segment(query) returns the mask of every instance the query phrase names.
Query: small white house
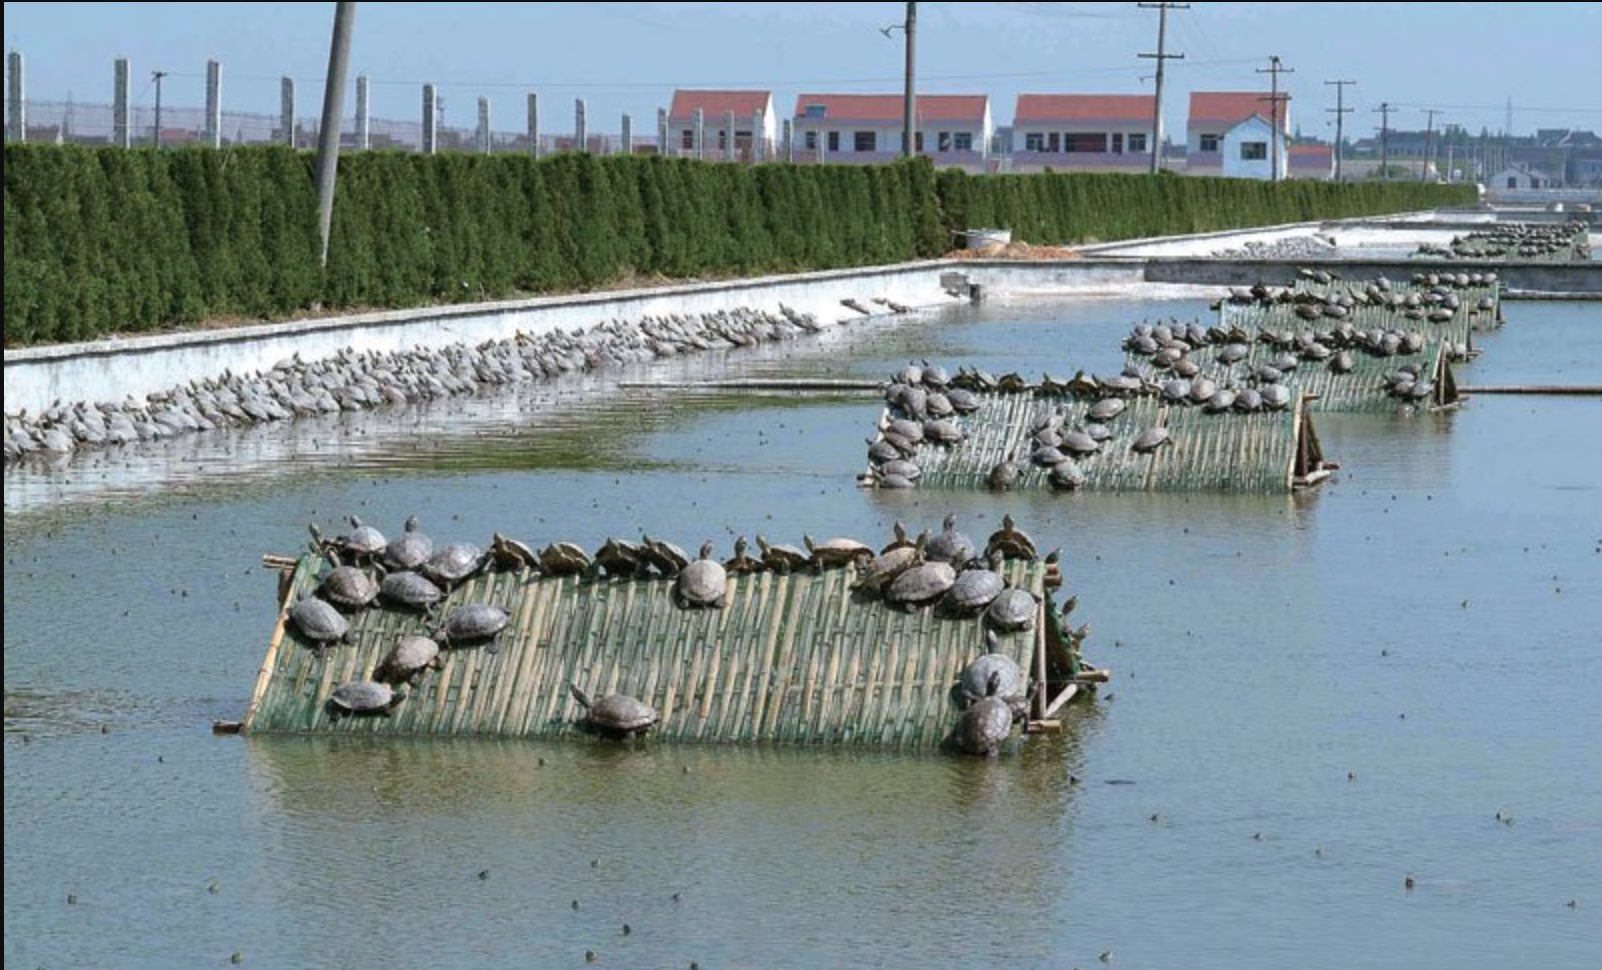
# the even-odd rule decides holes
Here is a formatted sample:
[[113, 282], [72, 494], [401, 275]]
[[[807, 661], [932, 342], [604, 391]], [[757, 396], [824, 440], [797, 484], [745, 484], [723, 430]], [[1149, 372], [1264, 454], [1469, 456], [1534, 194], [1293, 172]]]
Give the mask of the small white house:
[[[901, 156], [904, 102], [901, 95], [839, 94], [803, 94], [798, 97], [794, 120], [794, 134], [797, 144], [797, 160], [848, 163], [873, 163], [893, 160]], [[915, 151], [931, 158], [936, 166], [982, 171], [986, 167], [994, 128], [988, 95], [919, 95], [916, 100]]]
[[1490, 189], [1495, 190], [1527, 190], [1550, 188], [1550, 181], [1544, 176], [1524, 166], [1515, 164], [1494, 175], [1490, 181]]
[[1282, 177], [1286, 172], [1286, 140], [1283, 136], [1275, 140], [1271, 123], [1259, 115], [1254, 115], [1226, 131], [1221, 141], [1222, 173], [1225, 178], [1272, 180], [1277, 172]]
[[[710, 161], [726, 158], [726, 146], [732, 133], [736, 160], [749, 161], [756, 157], [771, 159], [777, 146], [777, 124], [770, 91], [678, 90], [674, 94], [668, 120], [668, 143], [661, 152], [669, 156], [692, 157], [697, 155]], [[695, 131], [696, 111], [701, 113], [703, 143], [697, 147]]]

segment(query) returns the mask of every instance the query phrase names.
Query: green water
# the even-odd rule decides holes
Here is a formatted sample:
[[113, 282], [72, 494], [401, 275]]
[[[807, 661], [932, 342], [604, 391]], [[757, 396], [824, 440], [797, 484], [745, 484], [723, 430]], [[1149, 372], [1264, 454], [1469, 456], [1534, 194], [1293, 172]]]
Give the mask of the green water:
[[[1482, 399], [1450, 416], [1318, 416], [1323, 447], [1346, 467], [1315, 495], [1287, 496], [867, 494], [852, 485], [878, 405], [871, 398], [631, 394], [595, 380], [413, 412], [374, 415], [8, 471], [5, 480], [5, 966], [132, 968], [227, 966], [237, 950], [248, 968], [583, 967], [588, 949], [607, 967], [1076, 966], [1241, 968], [1591, 968], [1602, 951], [1602, 465], [1596, 400]], [[744, 533], [883, 536], [894, 519], [932, 525], [949, 509], [977, 534], [1011, 510], [1045, 548], [1062, 545], [1068, 586], [1093, 628], [1086, 654], [1116, 672], [1099, 701], [1072, 709], [1062, 735], [1028, 740], [1019, 756], [993, 763], [877, 752], [582, 744], [213, 738], [210, 721], [241, 714], [273, 620], [273, 578], [256, 559], [300, 546], [307, 520], [357, 512], [391, 530], [414, 511], [437, 539], [484, 539], [495, 528], [536, 541], [660, 532], [687, 546]], [[1141, 304], [1126, 299], [1003, 303], [916, 323], [872, 324], [763, 352], [641, 370], [629, 376], [792, 375], [876, 377], [909, 357], [1028, 370], [1117, 369], [1116, 337], [1138, 318], [1202, 313], [1201, 302]], [[1517, 304], [1462, 383], [1602, 383], [1602, 315], [1593, 304]]]

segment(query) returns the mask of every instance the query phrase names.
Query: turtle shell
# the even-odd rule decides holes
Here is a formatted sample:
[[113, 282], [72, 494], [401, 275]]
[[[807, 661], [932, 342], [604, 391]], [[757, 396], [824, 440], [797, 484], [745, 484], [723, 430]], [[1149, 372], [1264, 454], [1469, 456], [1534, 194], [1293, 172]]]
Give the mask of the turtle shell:
[[412, 635], [400, 637], [375, 671], [374, 679], [392, 683], [408, 679], [436, 662], [439, 654], [439, 644], [430, 638]]
[[892, 603], [904, 605], [920, 605], [935, 601], [951, 589], [957, 579], [955, 569], [947, 562], [925, 562], [903, 572], [892, 581], [885, 593], [886, 600]]
[[1028, 630], [1033, 627], [1037, 610], [1037, 602], [1032, 594], [1025, 590], [1014, 588], [1003, 591], [997, 596], [986, 610], [986, 619], [994, 629], [1004, 631]]
[[384, 558], [389, 567], [405, 570], [415, 570], [423, 566], [432, 556], [434, 551], [432, 538], [419, 530], [419, 524], [416, 517], [407, 519], [406, 530], [401, 535], [390, 541], [385, 550]]
[[953, 739], [957, 748], [965, 753], [986, 756], [994, 756], [1000, 744], [1010, 736], [1014, 719], [1011, 707], [1005, 700], [995, 696], [987, 696], [963, 712], [954, 732]]
[[387, 574], [379, 585], [379, 595], [388, 602], [406, 609], [427, 610], [439, 602], [445, 595], [441, 589], [419, 573], [408, 571]]
[[886, 551], [868, 563], [857, 583], [856, 587], [871, 590], [877, 590], [886, 586], [907, 570], [917, 565], [921, 560], [921, 553], [913, 546], [901, 546]]
[[330, 571], [319, 583], [318, 594], [336, 607], [351, 610], [359, 610], [368, 606], [379, 596], [380, 586], [367, 573], [356, 567], [341, 565]]
[[422, 574], [443, 588], [448, 588], [474, 575], [487, 561], [484, 551], [472, 543], [453, 543], [438, 551], [422, 568]]
[[591, 562], [589, 555], [581, 548], [571, 543], [563, 542], [553, 542], [539, 553], [540, 566], [543, 571], [554, 576], [568, 576], [582, 572], [590, 566]]
[[1171, 434], [1166, 428], [1151, 428], [1142, 432], [1137, 438], [1132, 447], [1137, 454], [1150, 454], [1166, 444], [1171, 443]]
[[727, 573], [722, 564], [704, 555], [681, 570], [675, 580], [676, 597], [681, 606], [722, 608], [725, 602], [728, 578]]
[[955, 516], [948, 516], [944, 521], [942, 531], [934, 535], [926, 545], [926, 558], [932, 561], [939, 561], [954, 564], [962, 564], [973, 558], [976, 549], [970, 538], [955, 528]]
[[343, 546], [346, 552], [359, 556], [366, 557], [376, 556], [386, 551], [388, 541], [379, 530], [371, 526], [364, 525], [359, 517], [351, 516], [349, 520], [353, 528], [351, 534], [344, 539]]
[[336, 708], [349, 713], [371, 713], [386, 710], [399, 700], [390, 685], [376, 681], [352, 681], [338, 685], [331, 694], [329, 700]]
[[653, 707], [627, 695], [613, 694], [603, 698], [589, 710], [589, 718], [599, 726], [618, 731], [637, 731], [656, 724], [660, 717]]
[[970, 614], [986, 608], [1006, 587], [1001, 576], [989, 569], [970, 569], [958, 574], [954, 583], [941, 602], [944, 612], [953, 615]]
[[448, 643], [486, 641], [497, 636], [506, 628], [510, 615], [501, 607], [489, 604], [467, 604], [455, 608], [447, 616], [441, 631]]
[[1048, 476], [1049, 483], [1055, 488], [1069, 491], [1076, 490], [1083, 487], [1087, 480], [1084, 471], [1077, 463], [1070, 460], [1053, 467]]
[[318, 645], [343, 639], [350, 633], [349, 622], [330, 604], [320, 599], [309, 598], [299, 601], [289, 612], [289, 619], [305, 638]]

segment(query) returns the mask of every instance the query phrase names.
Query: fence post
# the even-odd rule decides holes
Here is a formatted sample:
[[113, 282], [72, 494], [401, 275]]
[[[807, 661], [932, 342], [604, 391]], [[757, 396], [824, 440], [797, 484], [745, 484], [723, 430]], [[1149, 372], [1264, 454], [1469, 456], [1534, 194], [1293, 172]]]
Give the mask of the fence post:
[[795, 162], [795, 149], [793, 125], [791, 119], [787, 118], [782, 121], [782, 134], [783, 150], [785, 161], [792, 164]]
[[211, 59], [207, 61], [206, 74], [206, 100], [204, 141], [210, 148], [221, 149], [221, 63], [217, 60]]
[[762, 110], [755, 110], [752, 117], [752, 163], [759, 163], [765, 161], [768, 153], [767, 140], [765, 136], [764, 117]]
[[667, 156], [669, 149], [669, 137], [668, 116], [667, 109], [658, 107], [657, 112], [657, 134], [658, 142], [657, 155]]
[[129, 113], [131, 64], [128, 58], [122, 57], [114, 60], [113, 125], [113, 144], [124, 149], [131, 148], [132, 140], [132, 132]]
[[295, 86], [293, 78], [285, 76], [281, 78], [281, 97], [280, 116], [281, 136], [283, 143], [292, 148], [296, 147], [295, 114]]
[[355, 93], [356, 104], [355, 109], [355, 146], [357, 150], [370, 150], [371, 146], [369, 93], [369, 81], [366, 75], [359, 75], [356, 80]]
[[705, 160], [705, 118], [703, 109], [697, 107], [693, 114], [694, 133], [693, 137], [694, 151], [694, 157], [698, 160]]
[[492, 143], [490, 121], [490, 102], [488, 98], [480, 96], [478, 100], [478, 138], [480, 151], [487, 155], [492, 153]]
[[527, 95], [527, 132], [530, 153], [536, 159], [540, 157], [538, 114], [538, 96], [534, 92]]
[[575, 109], [574, 150], [581, 152], [587, 152], [586, 104], [583, 98], [576, 98], [575, 103]]
[[437, 128], [437, 92], [434, 83], [424, 83], [422, 90], [422, 142], [421, 151], [425, 154], [434, 155], [438, 149]]
[[623, 113], [621, 121], [621, 153], [625, 155], [633, 155], [633, 142], [632, 125], [631, 116], [627, 113]]
[[10, 141], [25, 141], [27, 136], [25, 95], [24, 88], [24, 60], [21, 52], [11, 51], [8, 55], [8, 106], [6, 139]]
[[735, 120], [735, 113], [728, 109], [725, 113], [724, 124], [724, 146], [723, 157], [725, 162], [731, 162], [736, 159], [734, 126]]

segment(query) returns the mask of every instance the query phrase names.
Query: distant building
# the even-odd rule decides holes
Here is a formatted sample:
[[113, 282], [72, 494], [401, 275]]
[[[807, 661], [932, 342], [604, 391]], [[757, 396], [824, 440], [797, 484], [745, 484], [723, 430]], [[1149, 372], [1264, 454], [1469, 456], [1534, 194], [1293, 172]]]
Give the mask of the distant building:
[[[1202, 175], [1225, 174], [1224, 138], [1228, 132], [1254, 116], [1264, 119], [1270, 118], [1273, 109], [1269, 92], [1193, 92], [1190, 97], [1187, 130], [1187, 173]], [[1287, 135], [1291, 129], [1289, 99], [1287, 95], [1279, 110], [1282, 135]]]
[[1510, 166], [1494, 175], [1490, 180], [1490, 188], [1494, 190], [1527, 190], [1548, 188], [1552, 187], [1550, 179], [1524, 166], [1515, 164]]
[[1149, 141], [1156, 98], [1146, 95], [1025, 94], [1017, 98], [1012, 137], [1013, 169], [1019, 171], [1044, 169], [1122, 171], [1140, 170], [1149, 166], [1151, 148]]
[[1285, 174], [1286, 138], [1273, 139], [1273, 125], [1261, 115], [1252, 115], [1229, 129], [1223, 134], [1220, 147], [1222, 176], [1229, 178], [1271, 180], [1276, 173]]
[[[903, 113], [904, 103], [901, 95], [803, 94], [798, 98], [793, 122], [798, 160], [856, 163], [889, 161], [898, 157], [902, 151]], [[937, 166], [953, 166], [979, 171], [988, 167], [989, 149], [994, 130], [989, 95], [919, 95], [916, 102], [915, 151], [931, 158]]]
[[[687, 157], [695, 154], [695, 112], [700, 109], [703, 119], [703, 157], [714, 160], [724, 158], [730, 132], [727, 125], [729, 112], [735, 117], [732, 133], [737, 158], [750, 161], [753, 150], [753, 138], [761, 142], [762, 157], [773, 158], [777, 143], [776, 120], [770, 91], [748, 90], [677, 90], [674, 94], [668, 117], [669, 143], [664, 154]], [[753, 130], [753, 119], [760, 113], [760, 127]]]
[[1306, 142], [1289, 145], [1288, 150], [1288, 167], [1287, 174], [1289, 178], [1330, 181], [1335, 178], [1335, 159], [1334, 146], [1330, 144]]

